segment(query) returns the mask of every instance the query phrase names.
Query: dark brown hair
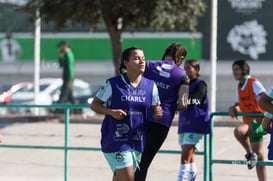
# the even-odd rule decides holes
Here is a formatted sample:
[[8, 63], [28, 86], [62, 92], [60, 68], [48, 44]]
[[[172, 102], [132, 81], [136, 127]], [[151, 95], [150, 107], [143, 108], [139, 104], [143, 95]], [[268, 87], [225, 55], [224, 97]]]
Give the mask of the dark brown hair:
[[232, 65], [233, 68], [234, 65], [238, 65], [242, 71], [242, 74], [245, 75], [249, 75], [250, 71], [250, 68], [246, 60], [240, 59], [239, 60], [235, 60]]
[[180, 56], [186, 57], [187, 53], [187, 50], [186, 49], [182, 44], [178, 43], [173, 43], [169, 45], [166, 49], [163, 55], [162, 60], [163, 60], [168, 56], [169, 56], [173, 59], [171, 60], [176, 60], [176, 58], [182, 57]]
[[124, 73], [124, 72], [126, 69], [126, 67], [124, 63], [125, 60], [129, 60], [130, 57], [132, 52], [135, 50], [140, 50], [144, 51], [140, 48], [136, 47], [130, 47], [126, 49], [122, 52], [120, 59], [120, 65], [119, 69], [120, 73]]
[[185, 63], [186, 64], [188, 64], [196, 70], [198, 70], [198, 73], [197, 75], [199, 78], [200, 74], [199, 73], [200, 69], [200, 65], [198, 60], [194, 59], [188, 59], [190, 60], [186, 60]]

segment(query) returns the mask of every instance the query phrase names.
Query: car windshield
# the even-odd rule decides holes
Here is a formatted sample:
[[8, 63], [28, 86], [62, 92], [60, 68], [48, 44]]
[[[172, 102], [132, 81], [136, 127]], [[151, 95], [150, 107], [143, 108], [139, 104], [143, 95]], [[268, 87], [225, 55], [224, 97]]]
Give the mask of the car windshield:
[[[50, 84], [41, 84], [39, 87], [40, 91], [44, 91]], [[34, 92], [34, 86], [31, 86], [31, 88], [27, 89], [26, 88], [26, 92]]]
[[29, 85], [24, 86], [17, 92], [30, 92], [30, 91], [33, 87], [31, 84]]
[[91, 94], [91, 90], [86, 87], [86, 88], [78, 86], [74, 86], [73, 89], [73, 94], [75, 97], [84, 96], [89, 96]]
[[11, 85], [5, 84], [6, 85], [1, 85], [0, 88], [0, 93], [4, 92], [10, 89]]

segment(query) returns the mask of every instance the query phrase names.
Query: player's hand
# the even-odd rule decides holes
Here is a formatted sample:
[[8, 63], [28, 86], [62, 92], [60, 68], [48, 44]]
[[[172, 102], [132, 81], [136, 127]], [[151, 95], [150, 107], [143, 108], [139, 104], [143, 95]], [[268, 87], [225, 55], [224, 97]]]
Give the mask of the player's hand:
[[64, 57], [64, 52], [65, 51], [61, 50], [59, 52], [59, 57], [62, 58]]
[[189, 86], [187, 85], [181, 85], [178, 91], [178, 95], [177, 106], [176, 110], [179, 111], [185, 110], [187, 108], [188, 104], [188, 98]]
[[158, 104], [154, 106], [151, 106], [151, 110], [153, 118], [157, 120], [162, 118], [163, 114], [162, 107]]
[[231, 106], [229, 109], [229, 116], [230, 114], [231, 118], [235, 118], [238, 119], [237, 114], [237, 110], [235, 106]]
[[111, 116], [116, 119], [118, 120], [122, 120], [126, 115], [127, 117], [127, 113], [121, 109], [116, 109], [112, 110]]
[[67, 87], [72, 88], [73, 86], [73, 81], [68, 81], [67, 83]]

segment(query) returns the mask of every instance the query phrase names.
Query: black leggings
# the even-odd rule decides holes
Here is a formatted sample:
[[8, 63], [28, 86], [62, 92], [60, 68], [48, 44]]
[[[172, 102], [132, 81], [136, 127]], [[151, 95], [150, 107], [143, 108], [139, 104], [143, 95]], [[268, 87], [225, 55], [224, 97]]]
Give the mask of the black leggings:
[[135, 173], [135, 181], [145, 181], [147, 175], [148, 169], [154, 157], [159, 150], [166, 138], [168, 134], [169, 130], [169, 128], [160, 124], [155, 123], [151, 122], [145, 122], [147, 123], [146, 128], [146, 139], [145, 144], [144, 151], [142, 154], [141, 161], [138, 168]]

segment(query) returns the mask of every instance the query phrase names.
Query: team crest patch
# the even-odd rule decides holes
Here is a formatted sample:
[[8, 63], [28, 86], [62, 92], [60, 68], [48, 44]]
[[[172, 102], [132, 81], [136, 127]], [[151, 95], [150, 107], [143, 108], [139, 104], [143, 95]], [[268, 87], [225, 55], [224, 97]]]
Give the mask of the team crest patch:
[[115, 156], [115, 158], [118, 162], [122, 162], [124, 159], [123, 155], [119, 152], [117, 152]]
[[193, 133], [192, 135], [191, 133], [189, 136], [189, 139], [193, 139], [194, 137]]

